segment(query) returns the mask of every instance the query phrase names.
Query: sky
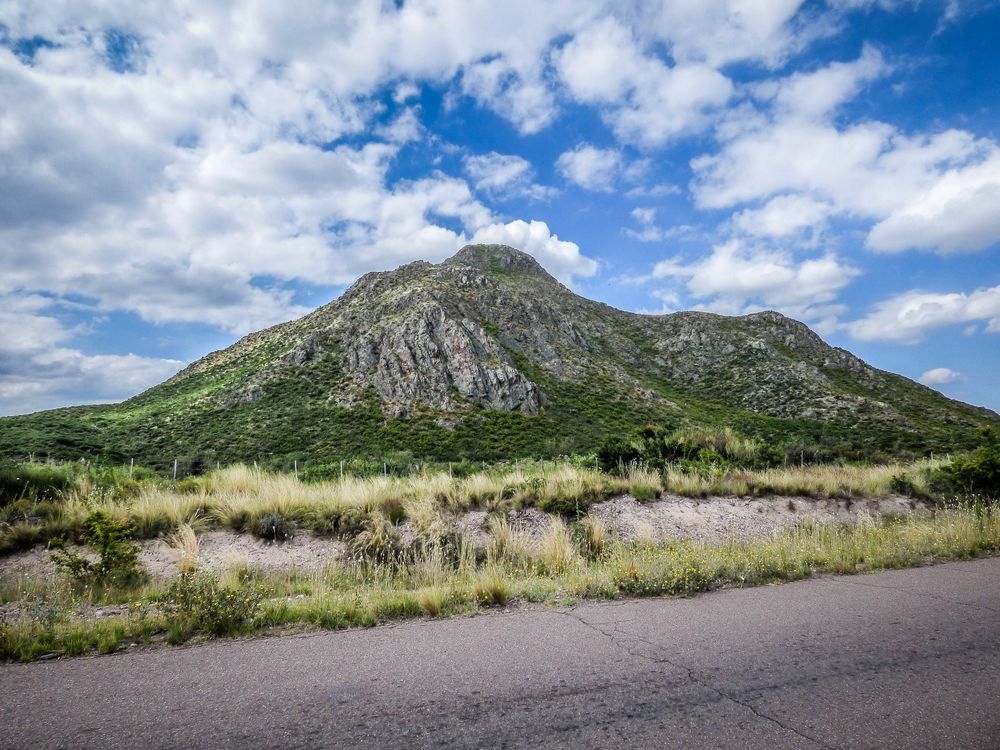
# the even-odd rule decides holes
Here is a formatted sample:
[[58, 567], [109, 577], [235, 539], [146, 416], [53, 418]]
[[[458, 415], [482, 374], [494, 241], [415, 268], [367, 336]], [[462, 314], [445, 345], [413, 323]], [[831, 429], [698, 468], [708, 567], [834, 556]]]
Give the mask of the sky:
[[971, 0], [732, 0], [596, 1], [474, 0], [281, 2], [0, 0], [0, 415], [123, 399], [167, 378], [186, 364], [264, 326], [296, 318], [338, 296], [361, 274], [423, 259], [438, 263], [469, 242], [502, 242], [525, 250], [578, 294], [650, 315], [693, 309], [736, 315], [771, 308], [809, 324], [830, 343], [850, 350], [875, 366], [918, 379], [951, 397], [1000, 409], [1000, 3]]

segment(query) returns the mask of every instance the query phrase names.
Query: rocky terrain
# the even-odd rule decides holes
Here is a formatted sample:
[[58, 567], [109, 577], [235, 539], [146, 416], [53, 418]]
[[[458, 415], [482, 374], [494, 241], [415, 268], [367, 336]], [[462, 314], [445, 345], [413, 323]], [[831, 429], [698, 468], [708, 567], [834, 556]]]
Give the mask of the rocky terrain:
[[0, 421], [0, 454], [21, 455], [31, 452], [65, 458], [97, 453], [163, 465], [179, 455], [228, 460], [304, 456], [324, 458], [407, 449], [417, 456], [486, 458], [593, 450], [608, 435], [630, 432], [643, 424], [722, 423], [769, 440], [838, 443], [857, 453], [912, 454], [973, 444], [976, 429], [1000, 422], [993, 412], [956, 402], [903, 377], [875, 369], [843, 349], [832, 348], [806, 326], [772, 311], [734, 318], [695, 311], [656, 316], [632, 314], [577, 296], [550, 276], [532, 257], [507, 246], [468, 246], [442, 264], [416, 262], [389, 272], [366, 274], [336, 300], [301, 319], [249, 335], [231, 347], [202, 358], [165, 383], [117, 406], [60, 410]]

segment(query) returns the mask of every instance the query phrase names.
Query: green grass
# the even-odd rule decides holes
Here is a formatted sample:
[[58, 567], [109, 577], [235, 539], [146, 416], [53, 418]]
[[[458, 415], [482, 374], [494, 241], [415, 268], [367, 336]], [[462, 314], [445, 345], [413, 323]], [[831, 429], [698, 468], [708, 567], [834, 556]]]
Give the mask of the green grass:
[[[850, 574], [1000, 554], [1000, 505], [979, 503], [937, 511], [928, 515], [889, 519], [865, 519], [848, 526], [807, 523], [771, 539], [720, 544], [670, 543], [608, 543], [594, 556], [585, 536], [573, 536], [556, 527], [538, 549], [530, 553], [509, 538], [480, 561], [465, 553], [452, 562], [433, 549], [410, 563], [341, 565], [308, 575], [292, 573], [261, 578], [243, 573], [221, 582], [194, 588], [193, 594], [206, 609], [197, 619], [179, 619], [157, 602], [169, 601], [170, 592], [148, 586], [134, 591], [128, 615], [97, 620], [76, 618], [72, 613], [78, 604], [64, 584], [39, 584], [4, 595], [24, 603], [26, 614], [16, 621], [0, 623], [0, 659], [31, 660], [46, 654], [72, 655], [109, 651], [158, 638], [174, 644], [215, 635], [239, 635], [288, 629], [365, 627], [385, 622], [416, 617], [435, 618], [503, 606], [512, 601], [564, 603], [581, 599], [603, 599], [627, 596], [690, 596], [709, 589], [750, 586], [802, 579], [820, 573]], [[119, 602], [128, 595], [121, 590], [101, 595]]]

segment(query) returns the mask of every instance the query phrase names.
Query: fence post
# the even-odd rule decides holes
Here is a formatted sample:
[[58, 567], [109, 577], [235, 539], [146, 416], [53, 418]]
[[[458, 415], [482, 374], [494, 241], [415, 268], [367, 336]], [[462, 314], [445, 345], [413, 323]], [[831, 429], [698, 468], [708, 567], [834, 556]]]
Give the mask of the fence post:
[[387, 464], [385, 461], [383, 464], [383, 474], [384, 478], [387, 478]]
[[297, 460], [294, 460], [293, 465], [294, 475], [296, 480], [298, 480]]
[[130, 458], [129, 474], [129, 478], [132, 478], [133, 474], [134, 466], [134, 458]]
[[177, 476], [178, 461], [175, 457], [175, 459], [173, 467], [173, 481], [176, 482]]
[[344, 477], [344, 461], [340, 459], [340, 478], [341, 482], [343, 481]]
[[449, 461], [449, 477], [452, 478], [453, 476], [452, 467], [452, 463], [453, 462]]

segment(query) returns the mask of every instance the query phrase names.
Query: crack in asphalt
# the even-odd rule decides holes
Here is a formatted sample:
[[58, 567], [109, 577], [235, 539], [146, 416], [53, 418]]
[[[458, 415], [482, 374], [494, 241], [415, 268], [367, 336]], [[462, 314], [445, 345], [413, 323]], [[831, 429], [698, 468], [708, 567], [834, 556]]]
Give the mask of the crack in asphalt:
[[[816, 738], [761, 711], [748, 701], [741, 700], [729, 694], [712, 684], [697, 676], [694, 669], [662, 655], [662, 648], [654, 643], [619, 629], [619, 623], [614, 622], [612, 631], [610, 632], [587, 620], [575, 612], [576, 606], [555, 613], [570, 618], [608, 639], [612, 645], [637, 658], [642, 659], [654, 664], [666, 664], [685, 673], [690, 682], [714, 693], [721, 698], [748, 710], [757, 717], [774, 724], [780, 728], [827, 750], [837, 750], [836, 746], [831, 746]], [[621, 638], [635, 641], [651, 647], [659, 656], [655, 658], [633, 649], [621, 642]]]
[[890, 590], [906, 594], [933, 599], [947, 603], [1000, 614], [1000, 609], [995, 608], [980, 604], [960, 601], [944, 596], [923, 591], [889, 585], [870, 583], [858, 580], [836, 579], [831, 579], [830, 582], [869, 588], [874, 588]]

